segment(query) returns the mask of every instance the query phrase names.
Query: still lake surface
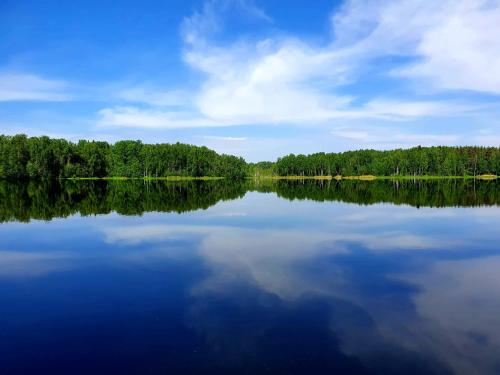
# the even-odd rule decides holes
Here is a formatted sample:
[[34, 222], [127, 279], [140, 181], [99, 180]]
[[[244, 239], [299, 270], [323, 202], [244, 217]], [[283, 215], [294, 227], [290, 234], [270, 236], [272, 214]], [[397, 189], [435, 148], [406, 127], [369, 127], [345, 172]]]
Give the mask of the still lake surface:
[[392, 374], [500, 374], [500, 182], [451, 180], [414, 182], [364, 181], [192, 182], [179, 183], [131, 181], [10, 184], [0, 182], [0, 374]]

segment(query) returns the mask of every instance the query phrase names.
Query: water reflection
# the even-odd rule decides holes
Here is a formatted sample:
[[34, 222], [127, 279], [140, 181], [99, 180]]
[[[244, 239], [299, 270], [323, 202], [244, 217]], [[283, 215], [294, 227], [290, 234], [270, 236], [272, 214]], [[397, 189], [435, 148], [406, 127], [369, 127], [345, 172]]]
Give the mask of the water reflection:
[[[161, 184], [149, 190], [155, 192], [128, 192], [129, 195], [117, 192], [123, 185], [107, 184], [97, 193], [92, 188], [76, 199], [66, 188], [52, 196], [52, 202], [72, 202], [71, 210], [62, 212], [82, 212], [82, 207], [105, 207], [116, 212], [110, 197], [121, 196], [120, 206], [129, 210], [96, 217], [71, 216], [49, 222], [33, 221], [28, 225], [15, 222], [0, 224], [0, 373], [499, 374], [500, 360], [500, 211], [496, 205], [496, 183], [474, 186], [464, 181], [455, 185], [395, 186], [385, 181], [378, 188], [352, 184], [350, 189], [318, 182], [279, 182], [256, 185], [250, 182], [232, 188], [182, 184], [162, 193]], [[172, 204], [152, 195], [146, 201], [159, 202], [155, 211], [144, 200], [127, 198], [151, 194], [176, 194], [175, 197], [186, 197], [198, 191], [211, 192], [195, 200], [193, 196], [178, 207], [189, 207], [181, 216]], [[82, 204], [91, 196], [105, 198], [105, 206]], [[441, 198], [426, 204], [423, 199], [430, 191], [441, 191]], [[214, 202], [206, 211], [186, 202]], [[423, 189], [420, 199], [400, 189]], [[121, 216], [135, 209], [144, 216]], [[50, 204], [32, 203], [30, 207], [51, 207]], [[387, 184], [392, 190], [383, 194], [379, 189]], [[403, 206], [376, 202], [408, 203]], [[355, 196], [363, 206], [352, 203]]]
[[[454, 179], [447, 179], [443, 180], [377, 180], [373, 181], [353, 180], [298, 180], [281, 180], [270, 186], [270, 191], [276, 191], [279, 197], [290, 199], [309, 199], [319, 201], [335, 201], [362, 204], [390, 203], [399, 204], [406, 204], [417, 207], [423, 206], [428, 207], [434, 207], [491, 205], [500, 203], [500, 194], [497, 180], [490, 181]], [[256, 182], [257, 190], [266, 189], [266, 184]]]
[[242, 198], [246, 192], [276, 193], [279, 197], [291, 200], [303, 200], [348, 202], [367, 205], [381, 203], [405, 204], [417, 207], [445, 207], [454, 206], [467, 207], [487, 205], [498, 205], [500, 201], [500, 190], [498, 181], [479, 181], [458, 179], [452, 180], [357, 181], [353, 180], [334, 181], [294, 180], [187, 181], [183, 182], [147, 181], [61, 181], [53, 183], [41, 182], [34, 182], [18, 184], [0, 181], [0, 222], [13, 221], [28, 221], [32, 219], [49, 220], [56, 217], [65, 217], [77, 213], [84, 215], [118, 213], [125, 215], [139, 215], [145, 212], [175, 212], [180, 213], [200, 209], [206, 209], [220, 201]]
[[246, 190], [245, 181], [190, 181], [173, 183], [169, 182], [153, 182], [133, 180], [127, 181], [89, 181], [32, 182], [25, 184], [17, 184], [0, 181], [0, 221], [28, 221], [32, 219], [49, 220], [56, 217], [65, 217], [77, 213], [83, 215], [108, 214], [113, 211], [125, 215], [139, 215], [145, 212], [175, 212], [180, 213], [198, 209], [205, 209], [222, 200], [235, 199], [243, 196]]

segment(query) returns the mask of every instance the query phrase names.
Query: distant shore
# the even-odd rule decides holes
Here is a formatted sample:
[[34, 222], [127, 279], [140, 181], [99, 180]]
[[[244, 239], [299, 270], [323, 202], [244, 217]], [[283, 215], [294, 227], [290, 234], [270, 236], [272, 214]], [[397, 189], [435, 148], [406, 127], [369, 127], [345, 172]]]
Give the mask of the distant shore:
[[0, 179], [14, 180], [29, 179], [74, 179], [87, 180], [105, 179], [109, 180], [132, 179], [183, 181], [190, 180], [243, 179], [250, 176], [279, 179], [351, 179], [362, 180], [385, 179], [416, 179], [461, 178], [494, 179], [500, 174], [500, 147], [456, 146], [415, 147], [406, 149], [382, 150], [365, 149], [335, 153], [289, 154], [272, 161], [249, 163], [240, 156], [220, 154], [203, 146], [175, 143], [144, 144], [138, 140], [123, 140], [111, 144], [106, 142], [81, 140], [75, 143], [64, 139], [54, 139], [46, 136], [34, 137], [19, 134], [12, 136], [0, 135]]

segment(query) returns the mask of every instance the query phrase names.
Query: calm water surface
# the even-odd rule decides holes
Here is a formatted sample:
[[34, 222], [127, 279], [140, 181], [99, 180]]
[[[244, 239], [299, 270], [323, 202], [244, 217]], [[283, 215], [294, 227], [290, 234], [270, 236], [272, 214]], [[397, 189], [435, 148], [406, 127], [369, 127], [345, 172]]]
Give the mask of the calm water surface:
[[496, 182], [313, 182], [253, 182], [145, 183], [132, 181], [109, 183], [81, 182], [50, 186], [41, 183], [18, 185], [0, 183], [0, 374], [468, 374], [500, 374], [500, 184]]

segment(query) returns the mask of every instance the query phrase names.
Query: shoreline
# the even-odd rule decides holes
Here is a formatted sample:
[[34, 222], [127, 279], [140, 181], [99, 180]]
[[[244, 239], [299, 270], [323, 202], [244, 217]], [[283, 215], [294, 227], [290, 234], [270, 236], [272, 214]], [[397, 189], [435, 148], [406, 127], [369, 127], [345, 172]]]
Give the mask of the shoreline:
[[[415, 176], [411, 175], [399, 176], [376, 176], [372, 175], [350, 176], [297, 176], [247, 176], [246, 179], [269, 180], [334, 180], [338, 181], [343, 180], [358, 180], [362, 181], [385, 180], [437, 180], [460, 179], [495, 180], [499, 178], [499, 176], [493, 175], [483, 175], [471, 176], [467, 175], [463, 176], [439, 176], [427, 175]], [[203, 176], [199, 177], [185, 176], [146, 177], [124, 177], [114, 176], [112, 177], [78, 177], [64, 178], [64, 180], [109, 180], [113, 181], [132, 180], [157, 181], [210, 181], [227, 179], [229, 177], [221, 177]]]
[[336, 181], [345, 180], [359, 180], [363, 181], [384, 180], [418, 180], [463, 179], [496, 180], [499, 177], [495, 175], [459, 176], [438, 176], [426, 175], [416, 176], [410, 175], [406, 176], [384, 176], [364, 175], [359, 176], [262, 176], [248, 177], [250, 178], [259, 179], [282, 180], [338, 180]]
[[115, 176], [111, 177], [78, 177], [62, 178], [62, 180], [72, 180], [76, 181], [89, 180], [105, 180], [118, 181], [133, 180], [156, 181], [160, 180], [165, 181], [193, 181], [197, 180], [206, 181], [219, 180], [226, 179], [226, 177], [214, 177], [204, 176], [200, 177], [184, 176], [176, 176], [154, 177], [124, 177]]

